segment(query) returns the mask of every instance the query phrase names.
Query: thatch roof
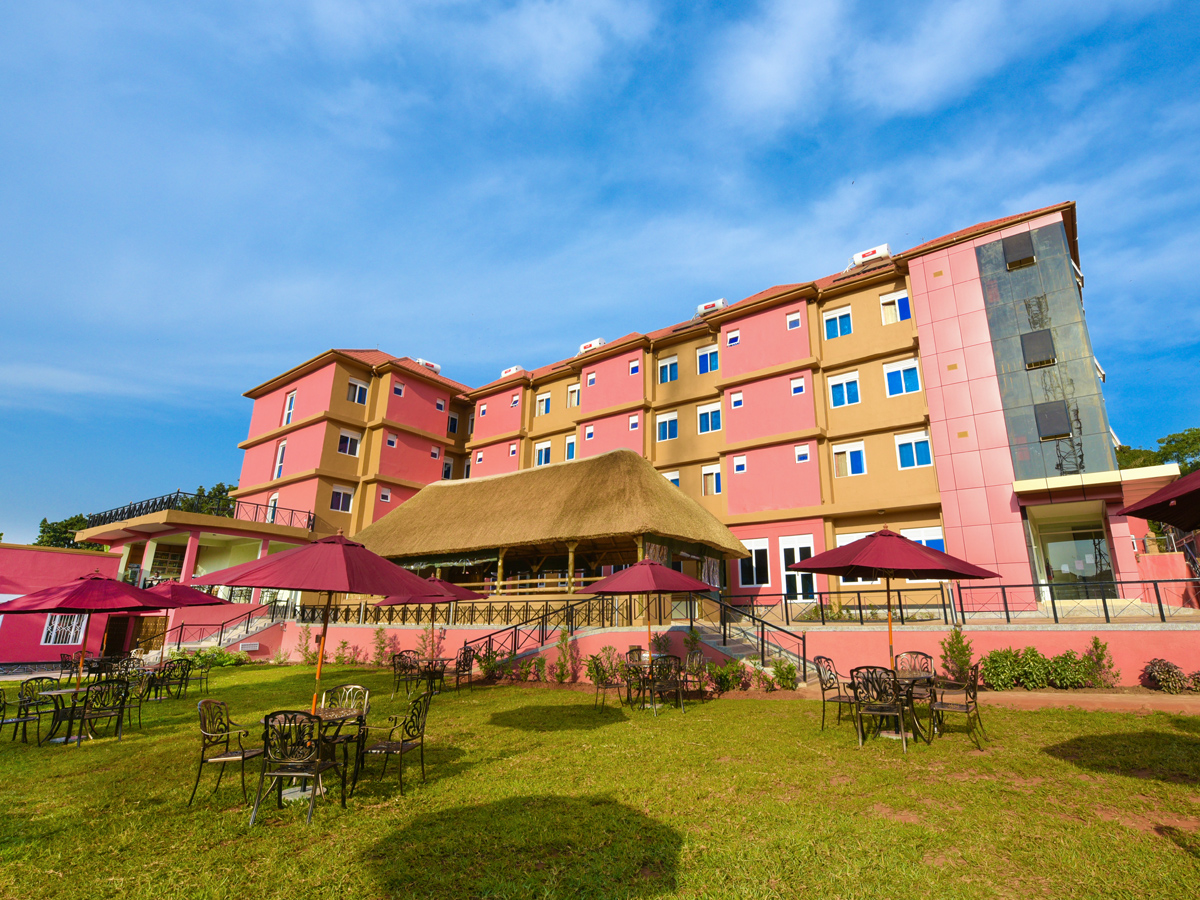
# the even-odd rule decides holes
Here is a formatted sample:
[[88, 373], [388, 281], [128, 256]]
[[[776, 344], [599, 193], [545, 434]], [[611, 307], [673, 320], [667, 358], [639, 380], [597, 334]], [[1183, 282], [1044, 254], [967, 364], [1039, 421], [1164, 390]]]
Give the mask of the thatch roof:
[[749, 555], [740, 541], [714, 516], [664, 478], [647, 460], [631, 450], [616, 450], [590, 458], [527, 469], [510, 474], [432, 483], [394, 510], [353, 537], [383, 557], [415, 557], [640, 535], [655, 535], [707, 546], [723, 558], [739, 558]]

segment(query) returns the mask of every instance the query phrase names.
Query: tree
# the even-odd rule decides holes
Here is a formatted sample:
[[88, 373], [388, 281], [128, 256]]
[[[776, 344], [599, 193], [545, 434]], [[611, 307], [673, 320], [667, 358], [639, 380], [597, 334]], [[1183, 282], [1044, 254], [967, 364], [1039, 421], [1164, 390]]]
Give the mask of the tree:
[[1200, 469], [1200, 427], [1193, 427], [1180, 432], [1158, 439], [1159, 448], [1158, 455], [1163, 462], [1175, 462], [1180, 465], [1181, 473], [1185, 475]]
[[77, 514], [66, 519], [54, 522], [44, 518], [40, 521], [38, 538], [33, 543], [38, 546], [44, 546], [74, 549], [105, 550], [104, 546], [96, 543], [80, 542], [75, 541], [75, 534], [87, 527], [87, 517], [83, 514]]
[[184, 497], [180, 504], [180, 510], [184, 511], [217, 515], [227, 515], [233, 502], [229, 496], [230, 487], [223, 482], [218, 482], [210, 489], [206, 491], [205, 486], [198, 486], [194, 497]]
[[1124, 445], [1119, 445], [1115, 451], [1119, 469], [1127, 469], [1154, 466], [1162, 463], [1158, 451]]

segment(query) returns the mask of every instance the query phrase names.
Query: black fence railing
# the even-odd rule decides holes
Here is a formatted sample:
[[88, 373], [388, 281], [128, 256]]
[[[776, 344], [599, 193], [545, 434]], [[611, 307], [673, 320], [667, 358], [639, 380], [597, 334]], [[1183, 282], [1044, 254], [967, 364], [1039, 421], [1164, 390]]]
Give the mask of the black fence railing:
[[139, 649], [149, 652], [160, 651], [164, 653], [172, 649], [179, 650], [185, 645], [203, 644], [210, 641], [219, 646], [246, 636], [262, 627], [286, 619], [286, 604], [274, 604], [257, 606], [221, 623], [190, 624], [182, 623], [164, 632], [144, 638], [135, 643], [130, 649]]
[[229, 498], [219, 498], [199, 497], [195, 494], [181, 491], [128, 504], [124, 506], [87, 516], [87, 528], [110, 524], [162, 511], [175, 510], [200, 513], [246, 521], [300, 528], [311, 531], [315, 524], [315, 514], [309, 511], [290, 509], [270, 504], [255, 503]]
[[[878, 624], [887, 618], [888, 591], [883, 587], [857, 590], [844, 589], [830, 592], [812, 592], [797, 596], [778, 594], [723, 594], [723, 601], [738, 609], [743, 609], [773, 625], [788, 628], [797, 624], [813, 625], [844, 624]], [[939, 622], [950, 625], [957, 621], [949, 585], [938, 584], [925, 588], [893, 588], [890, 593], [893, 621], [902, 624]]]
[[1134, 622], [1141, 621], [1200, 621], [1200, 578], [1185, 579], [1131, 580], [1095, 582], [1047, 582], [1011, 585], [959, 585], [957, 593], [957, 614], [962, 621], [977, 620], [1023, 624], [1074, 621]]

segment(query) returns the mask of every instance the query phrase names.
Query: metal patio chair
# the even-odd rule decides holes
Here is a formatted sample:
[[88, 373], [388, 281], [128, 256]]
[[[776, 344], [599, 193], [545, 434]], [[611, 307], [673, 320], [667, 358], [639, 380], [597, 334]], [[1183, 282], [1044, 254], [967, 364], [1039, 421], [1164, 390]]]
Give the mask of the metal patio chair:
[[264, 793], [264, 785], [268, 791], [275, 788], [278, 808], [283, 808], [283, 781], [287, 779], [299, 779], [312, 782], [306, 823], [310, 825], [317, 795], [324, 794], [323, 778], [328, 771], [341, 772], [341, 806], [345, 809], [345, 769], [332, 754], [322, 735], [324, 726], [320, 718], [305, 711], [291, 710], [280, 710], [267, 715], [264, 719], [262, 766], [258, 788], [250, 819], [250, 826], [254, 824]]
[[816, 667], [822, 696], [822, 731], [825, 727], [826, 715], [826, 705], [831, 702], [837, 706], [838, 714], [837, 725], [841, 721], [843, 707], [848, 707], [848, 713], [853, 718], [856, 699], [848, 682], [839, 675], [832, 659], [825, 656], [817, 656], [812, 659]]
[[851, 681], [855, 698], [856, 724], [859, 746], [863, 746], [865, 734], [864, 716], [875, 717], [877, 734], [881, 731], [884, 718], [896, 718], [899, 722], [899, 730], [903, 751], [907, 753], [907, 740], [904, 720], [907, 707], [906, 693], [902, 690], [895, 671], [887, 667], [873, 666], [864, 666], [851, 669]]
[[[363, 763], [365, 768], [366, 756], [382, 755], [384, 760], [379, 779], [383, 778], [389, 758], [393, 754], [399, 755], [400, 775], [400, 790], [403, 797], [403, 755], [416, 750], [420, 754], [422, 783], [425, 781], [424, 747], [426, 722], [433, 692], [427, 691], [410, 695], [407, 713], [403, 716], [389, 716], [388, 737], [365, 748]], [[356, 786], [359, 768], [356, 768], [351, 794]], [[367, 726], [373, 730], [379, 730], [381, 726]]]
[[970, 667], [967, 679], [962, 683], [944, 681], [935, 684], [931, 691], [930, 707], [933, 715], [933, 726], [929, 732], [936, 731], [939, 735], [944, 734], [944, 718], [946, 713], [964, 714], [967, 718], [968, 732], [979, 747], [979, 741], [974, 738], [974, 722], [978, 724], [979, 730], [985, 740], [990, 740], [986, 734], [979, 711], [978, 690], [980, 663], [976, 662]]
[[245, 762], [264, 753], [262, 748], [244, 747], [243, 740], [250, 732], [230, 719], [227, 706], [224, 702], [205, 698], [198, 703], [200, 731], [200, 757], [195, 781], [188, 805], [193, 802], [203, 770], [207, 764], [220, 765], [213, 793], [217, 791], [227, 764], [235, 762], [239, 764], [244, 801], [248, 800], [245, 778]]
[[36, 712], [26, 710], [19, 698], [10, 701], [6, 699], [4, 690], [0, 688], [0, 730], [9, 725], [13, 725], [14, 730], [12, 740], [15, 741], [18, 731], [22, 731], [22, 742], [27, 744], [27, 727], [30, 722], [35, 722], [37, 742], [41, 744], [40, 731], [40, 715]]

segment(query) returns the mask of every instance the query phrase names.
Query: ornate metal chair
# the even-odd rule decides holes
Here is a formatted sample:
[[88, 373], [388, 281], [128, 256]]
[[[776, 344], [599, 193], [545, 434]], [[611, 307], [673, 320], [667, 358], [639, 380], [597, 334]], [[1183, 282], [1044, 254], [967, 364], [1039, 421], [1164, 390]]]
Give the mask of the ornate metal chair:
[[705, 660], [703, 651], [695, 650], [687, 653], [683, 667], [684, 691], [694, 689], [700, 692], [701, 699], [704, 700], [704, 682]]
[[355, 710], [360, 714], [359, 727], [352, 731], [340, 727], [334, 735], [327, 738], [327, 743], [334, 749], [340, 746], [343, 752], [343, 766], [348, 765], [348, 756], [350, 745], [355, 745], [355, 769], [359, 767], [366, 738], [366, 718], [370, 710], [370, 690], [361, 685], [353, 684], [345, 684], [333, 687], [323, 692], [320, 704], [321, 709], [340, 709]]
[[659, 696], [674, 694], [682, 713], [686, 711], [683, 695], [683, 681], [681, 660], [676, 656], [666, 655], [652, 658], [647, 675], [643, 699], [649, 698], [653, 712], [657, 716], [658, 705], [654, 699]]
[[832, 659], [825, 656], [815, 656], [813, 661], [817, 669], [818, 679], [822, 695], [822, 731], [825, 727], [826, 715], [826, 703], [833, 703], [837, 706], [838, 714], [837, 725], [841, 721], [843, 707], [849, 707], [849, 715], [854, 716], [855, 697], [847, 682], [839, 675]]
[[418, 654], [413, 650], [404, 650], [392, 655], [393, 683], [392, 700], [399, 690], [402, 681], [404, 683], [406, 692], [416, 674]]
[[618, 673], [609, 670], [602, 657], [598, 655], [591, 655], [589, 659], [589, 672], [592, 677], [595, 688], [594, 707], [598, 705], [603, 709], [606, 704], [607, 689], [616, 688], [619, 705], [621, 701], [621, 691], [622, 683]]
[[155, 690], [156, 682], [154, 673], [144, 669], [133, 669], [128, 678], [130, 685], [129, 693], [126, 702], [127, 725], [132, 726], [133, 713], [136, 709], [138, 719], [138, 728], [142, 725], [141, 716], [143, 703], [148, 700], [152, 700]]
[[60, 665], [58, 679], [61, 680], [69, 676], [78, 672], [79, 666], [79, 657], [77, 654], [82, 651], [77, 651], [77, 653], [60, 653]]
[[[403, 717], [391, 716], [387, 719], [390, 725], [387, 738], [365, 748], [363, 763], [365, 767], [365, 755], [383, 755], [384, 761], [379, 778], [383, 778], [390, 755], [399, 754], [401, 796], [403, 796], [403, 755], [414, 750], [419, 750], [423, 783], [425, 779], [424, 744], [426, 721], [432, 697], [432, 691], [410, 694], [407, 713]], [[359, 766], [356, 770], [351, 789], [351, 795], [356, 787]]]
[[468, 645], [464, 645], [457, 654], [455, 661], [453, 674], [455, 679], [455, 688], [457, 692], [461, 680], [465, 679], [471, 689], [474, 664], [474, 649]]
[[[36, 727], [40, 745], [40, 718], [44, 715], [53, 715], [54, 703], [53, 698], [42, 696], [42, 692], [59, 688], [59, 681], [53, 677], [45, 676], [38, 676], [22, 681], [18, 690], [17, 699], [19, 706], [18, 716], [32, 714], [37, 716], [39, 720]], [[27, 723], [24, 724], [22, 741], [27, 743]], [[14, 728], [14, 741], [16, 736], [16, 729]]]
[[933, 677], [937, 675], [932, 656], [926, 653], [918, 651], [907, 651], [895, 655], [895, 668], [897, 673], [926, 675]]
[[220, 766], [213, 792], [217, 791], [227, 763], [237, 762], [240, 767], [244, 801], [248, 799], [245, 778], [245, 762], [262, 754], [263, 748], [246, 748], [242, 739], [249, 736], [249, 731], [231, 720], [226, 703], [206, 698], [198, 703], [201, 742], [199, 763], [193, 790], [188, 802], [189, 807], [194, 799], [205, 764], [216, 764]]
[[36, 734], [39, 745], [41, 743], [40, 732], [40, 714], [27, 710], [21, 702], [19, 693], [17, 701], [11, 703], [6, 700], [4, 690], [0, 688], [0, 730], [11, 724], [14, 728], [12, 741], [16, 739], [18, 730], [22, 730], [22, 742], [27, 744], [27, 725], [31, 722], [36, 723]]
[[855, 698], [856, 726], [859, 746], [863, 746], [865, 733], [863, 716], [873, 716], [876, 720], [876, 732], [880, 732], [883, 718], [896, 718], [899, 722], [899, 730], [903, 751], [908, 752], [904, 719], [907, 706], [906, 694], [901, 688], [895, 671], [887, 667], [863, 666], [851, 669], [851, 681]]
[[[980, 665], [977, 661], [970, 667], [968, 677], [965, 683], [944, 681], [932, 687], [930, 706], [934, 720], [929, 732], [936, 731], [940, 734], [944, 734], [944, 717], [946, 713], [966, 714], [969, 734], [974, 738], [974, 730], [973, 721], [978, 723], [979, 730], [985, 740], [990, 740], [987, 736], [979, 713], [978, 694], [979, 671]], [[930, 735], [926, 740], [932, 740]]]
[[[129, 682], [123, 679], [104, 679], [92, 683], [87, 688], [81, 708], [76, 718], [78, 724], [77, 747], [81, 745], [85, 728], [93, 738], [96, 733], [95, 723], [101, 721], [115, 722], [115, 734], [119, 742], [123, 733], [123, 721], [125, 717], [125, 705], [129, 690]], [[70, 739], [70, 732], [68, 728], [67, 743]]]
[[207, 692], [209, 689], [209, 678], [212, 667], [212, 663], [206, 659], [189, 660], [191, 667], [188, 678], [188, 686], [194, 683], [200, 691]]
[[341, 771], [341, 806], [345, 809], [345, 770], [333, 755], [327, 752], [327, 745], [322, 735], [323, 724], [320, 718], [305, 711], [281, 710], [267, 715], [264, 719], [262, 770], [250, 821], [253, 826], [264, 792], [264, 785], [268, 791], [275, 787], [279, 809], [283, 804], [283, 780], [296, 778], [313, 781], [306, 822], [310, 824], [317, 796], [324, 793], [323, 775], [330, 770]]
[[183, 657], [170, 660], [162, 665], [157, 671], [155, 679], [155, 699], [161, 699], [164, 692], [168, 698], [173, 697], [177, 699], [184, 697], [186, 693], [192, 665], [191, 661]]

